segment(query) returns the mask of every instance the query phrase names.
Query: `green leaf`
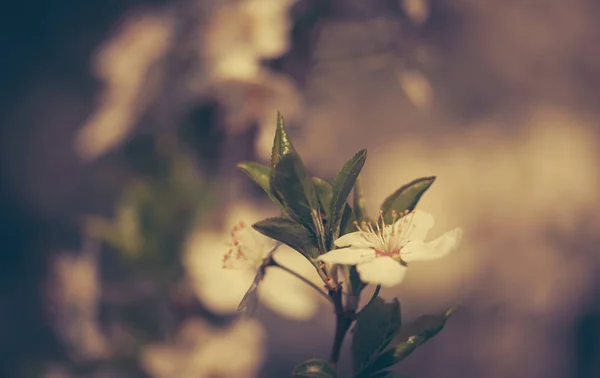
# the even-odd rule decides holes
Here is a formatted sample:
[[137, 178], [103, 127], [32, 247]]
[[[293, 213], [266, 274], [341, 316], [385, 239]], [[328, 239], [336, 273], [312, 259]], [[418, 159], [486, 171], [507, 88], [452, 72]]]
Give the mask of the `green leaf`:
[[270, 182], [270, 174], [271, 170], [270, 167], [253, 162], [241, 162], [237, 164], [237, 167], [245, 173], [257, 184], [264, 190], [271, 200], [283, 210], [285, 211], [283, 204], [279, 201], [271, 191]]
[[313, 176], [313, 182], [316, 189], [320, 205], [324, 213], [325, 217], [328, 221], [331, 219], [331, 206], [333, 198], [333, 186], [328, 182], [322, 179]]
[[368, 377], [371, 378], [410, 378], [410, 376], [406, 374], [397, 372], [387, 371], [383, 371], [370, 376]]
[[355, 218], [358, 222], [365, 221], [368, 217], [366, 213], [366, 202], [364, 198], [360, 177], [358, 177], [354, 186], [353, 195], [353, 209]]
[[265, 273], [264, 268], [259, 268], [257, 273], [251, 285], [240, 302], [237, 309], [238, 311], [243, 312], [251, 316], [255, 311], [257, 307], [258, 303], [258, 289], [260, 282], [264, 279]]
[[332, 211], [332, 218], [329, 227], [331, 237], [333, 241], [338, 238], [340, 231], [340, 225], [346, 206], [346, 202], [349, 194], [352, 189], [357, 178], [366, 160], [367, 155], [367, 151], [363, 149], [353, 156], [343, 167], [334, 179], [333, 186]]
[[295, 153], [291, 153], [283, 156], [274, 168], [271, 177], [271, 187], [284, 206], [288, 215], [297, 222], [301, 224], [309, 230], [311, 230], [318, 236], [321, 247], [324, 253], [324, 230], [319, 210], [319, 202], [316, 190], [312, 180], [308, 174], [299, 156]]
[[399, 215], [406, 210], [411, 211], [415, 208], [419, 200], [426, 190], [431, 186], [435, 179], [433, 175], [432, 177], [426, 177], [417, 179], [401, 187], [388, 197], [385, 200], [382, 204], [380, 209], [382, 210], [386, 223], [389, 224], [393, 221], [392, 210], [393, 210]]
[[330, 365], [326, 361], [318, 359], [312, 359], [304, 362], [297, 366], [294, 370], [292, 374], [292, 378], [337, 378], [337, 373], [334, 368]]
[[400, 304], [396, 298], [391, 303], [387, 303], [380, 298], [376, 298], [363, 308], [359, 315], [353, 330], [352, 349], [354, 370], [357, 377], [372, 371], [371, 366], [378, 356], [394, 338], [401, 324]]
[[331, 235], [329, 232], [328, 223], [331, 219], [331, 206], [333, 195], [333, 189], [332, 185], [328, 182], [322, 179], [313, 176], [313, 181], [317, 194], [319, 200], [321, 221], [323, 226], [324, 240], [324, 247], [331, 245]]
[[264, 235], [281, 242], [296, 250], [305, 256], [313, 258], [318, 257], [318, 251], [316, 247], [317, 242], [315, 237], [306, 229], [289, 218], [277, 217], [273, 217], [255, 223], [252, 227], [257, 231]]
[[389, 367], [401, 361], [410, 355], [413, 351], [440, 332], [443, 328], [452, 311], [447, 311], [446, 313], [437, 315], [425, 315], [420, 317], [414, 322], [401, 328], [397, 336], [394, 340], [395, 345], [384, 352], [374, 362], [371, 371], [377, 371]]
[[271, 170], [278, 164], [282, 157], [288, 154], [292, 153], [296, 153], [294, 148], [285, 130], [284, 123], [284, 119], [282, 115], [278, 111], [277, 116], [277, 124], [273, 147], [271, 157]]
[[346, 205], [344, 211], [341, 222], [340, 227], [340, 236], [353, 232], [357, 231], [357, 227], [354, 223], [356, 219], [352, 210], [348, 205]]

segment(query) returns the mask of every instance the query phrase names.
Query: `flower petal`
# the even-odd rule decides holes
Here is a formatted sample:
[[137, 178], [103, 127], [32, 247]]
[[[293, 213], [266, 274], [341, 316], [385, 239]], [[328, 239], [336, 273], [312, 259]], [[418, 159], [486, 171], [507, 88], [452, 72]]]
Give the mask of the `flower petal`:
[[235, 312], [240, 302], [253, 281], [255, 272], [248, 270], [232, 270], [215, 267], [214, 269], [219, 272], [219, 276], [206, 277], [193, 283], [196, 294], [206, 307], [219, 314]]
[[431, 214], [420, 210], [414, 210], [413, 212], [398, 220], [394, 225], [396, 229], [395, 232], [399, 233], [401, 239], [420, 241], [424, 241], [429, 231], [434, 225], [434, 219]]
[[258, 289], [260, 301], [278, 314], [291, 319], [299, 321], [308, 320], [316, 313], [318, 304], [316, 294], [312, 292], [310, 288], [296, 277], [278, 268], [271, 267], [267, 269], [265, 278]]
[[401, 259], [407, 262], [432, 260], [443, 257], [456, 248], [460, 242], [463, 232], [462, 228], [457, 228], [443, 234], [443, 235], [432, 241], [425, 243], [421, 241], [411, 241], [401, 250]]
[[334, 242], [335, 246], [340, 247], [356, 246], [361, 247], [372, 247], [372, 242], [365, 238], [365, 234], [361, 231], [357, 231], [343, 235]]
[[234, 239], [237, 239], [240, 249], [241, 247], [247, 260], [256, 266], [260, 265], [263, 259], [267, 257], [268, 253], [276, 246], [276, 241], [261, 234], [249, 226], [245, 226], [236, 230], [234, 235]]
[[361, 280], [367, 283], [371, 283], [378, 284], [385, 287], [390, 287], [399, 284], [404, 278], [407, 268], [390, 257], [385, 256], [383, 257], [379, 257], [367, 262], [357, 265], [357, 270], [360, 276]]
[[354, 265], [369, 261], [375, 258], [376, 254], [374, 249], [368, 248], [356, 248], [348, 247], [344, 248], [336, 249], [319, 256], [318, 260], [330, 263], [349, 265]]

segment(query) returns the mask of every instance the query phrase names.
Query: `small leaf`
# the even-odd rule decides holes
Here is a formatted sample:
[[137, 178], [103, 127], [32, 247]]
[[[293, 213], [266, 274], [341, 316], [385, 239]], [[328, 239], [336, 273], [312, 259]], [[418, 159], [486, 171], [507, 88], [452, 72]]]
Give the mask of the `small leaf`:
[[420, 317], [414, 322], [406, 326], [401, 327], [400, 331], [394, 341], [396, 345], [383, 352], [376, 360], [373, 364], [372, 371], [377, 371], [393, 365], [401, 361], [410, 355], [413, 351], [440, 332], [443, 328], [452, 311], [448, 311], [444, 314], [436, 315], [425, 315]]
[[305, 256], [314, 258], [318, 257], [318, 251], [316, 247], [317, 242], [315, 236], [303, 227], [292, 220], [288, 218], [278, 217], [273, 217], [257, 222], [252, 227], [257, 231], [264, 235], [281, 242], [296, 250]]
[[262, 188], [273, 202], [278, 205], [281, 209], [285, 211], [283, 204], [279, 201], [271, 191], [270, 182], [270, 175], [271, 169], [267, 166], [252, 162], [241, 162], [237, 164], [237, 167], [245, 173], [257, 184]]
[[292, 378], [337, 378], [337, 373], [333, 367], [327, 362], [323, 360], [317, 359], [311, 359], [302, 363], [295, 368], [292, 374]]
[[356, 219], [352, 210], [348, 205], [346, 205], [342, 218], [340, 226], [340, 236], [353, 232], [357, 231], [357, 228], [355, 224]]
[[360, 376], [371, 371], [371, 366], [378, 356], [394, 338], [401, 324], [400, 304], [396, 298], [391, 303], [387, 303], [380, 298], [376, 298], [366, 306], [363, 309], [360, 313], [353, 331], [352, 350], [355, 375]]
[[332, 240], [337, 239], [340, 233], [340, 223], [342, 219], [343, 213], [346, 207], [346, 201], [363, 166], [366, 160], [367, 155], [367, 151], [363, 149], [353, 156], [343, 167], [334, 179], [333, 186], [332, 211], [332, 218], [329, 227]]
[[270, 167], [253, 162], [248, 162], [244, 161], [237, 164], [237, 167], [245, 173], [257, 184], [266, 192], [271, 193], [269, 180], [270, 174]]
[[353, 193], [353, 209], [355, 218], [358, 222], [365, 221], [368, 217], [366, 213], [366, 205], [362, 188], [360, 177], [358, 177], [354, 186]]
[[255, 311], [257, 307], [258, 303], [258, 288], [260, 283], [264, 278], [264, 269], [258, 269], [257, 273], [251, 285], [240, 302], [237, 309], [238, 311], [246, 313], [248, 315], [252, 315]]
[[411, 211], [415, 208], [419, 200], [426, 190], [431, 186], [435, 179], [433, 175], [432, 177], [426, 177], [417, 179], [401, 187], [391, 195], [385, 199], [380, 208], [383, 212], [386, 223], [391, 223], [393, 219], [392, 214], [392, 210], [396, 210], [396, 213], [400, 214], [406, 210]]
[[271, 187], [284, 206], [288, 215], [297, 222], [301, 224], [309, 230], [311, 230], [319, 237], [319, 241], [324, 245], [324, 232], [319, 210], [319, 202], [316, 190], [312, 180], [308, 174], [299, 156], [295, 153], [291, 153], [283, 156], [274, 168], [271, 177]]
[[295, 150], [285, 130], [284, 123], [284, 119], [282, 115], [278, 111], [277, 116], [277, 123], [276, 130], [272, 152], [271, 157], [271, 169], [273, 169], [279, 162], [283, 156], [291, 153], [295, 153]]
[[320, 205], [325, 214], [325, 218], [329, 221], [331, 218], [331, 207], [333, 196], [333, 186], [328, 182], [322, 179], [313, 176], [313, 182], [316, 189]]
[[368, 377], [371, 378], [410, 378], [410, 376], [406, 374], [397, 372], [387, 371], [383, 371], [370, 376]]

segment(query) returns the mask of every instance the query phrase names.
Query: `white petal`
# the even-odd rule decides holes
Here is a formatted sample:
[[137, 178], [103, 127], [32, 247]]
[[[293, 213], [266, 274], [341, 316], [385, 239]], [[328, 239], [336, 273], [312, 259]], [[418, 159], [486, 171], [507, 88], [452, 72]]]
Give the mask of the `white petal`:
[[424, 211], [418, 210], [414, 210], [413, 212], [402, 218], [395, 223], [396, 230], [399, 234], [401, 239], [424, 241], [429, 231], [434, 225], [434, 219], [432, 215]]
[[425, 243], [421, 241], [410, 241], [401, 251], [401, 256], [403, 260], [407, 262], [418, 261], [423, 261], [437, 259], [443, 257], [456, 248], [460, 242], [463, 232], [461, 228], [456, 228], [456, 229], [449, 231], [432, 241]]
[[300, 321], [308, 320], [316, 313], [318, 302], [316, 297], [317, 293], [312, 293], [311, 288], [297, 278], [279, 268], [271, 267], [266, 271], [266, 275], [264, 280], [259, 287], [258, 292], [261, 302], [277, 313], [287, 318]]
[[386, 256], [376, 258], [371, 261], [357, 265], [357, 270], [362, 281], [369, 283], [380, 284], [381, 286], [388, 287], [394, 286], [400, 283], [404, 277], [407, 269], [398, 262], [391, 258]]
[[370, 248], [357, 248], [347, 247], [333, 250], [318, 257], [318, 259], [325, 262], [339, 264], [350, 265], [354, 265], [372, 260], [376, 255], [374, 250]]
[[276, 242], [272, 239], [261, 234], [249, 226], [247, 226], [236, 232], [236, 236], [248, 260], [254, 263], [259, 266], [262, 261], [275, 246]]
[[361, 246], [368, 247], [372, 246], [372, 242], [365, 238], [365, 233], [359, 231], [354, 232], [343, 235], [334, 242], [335, 246], [340, 247], [356, 246], [363, 247]]
[[195, 282], [194, 287], [196, 293], [200, 300], [210, 309], [218, 313], [228, 313], [235, 312], [241, 300], [253, 281], [255, 272], [247, 270], [232, 270], [215, 267], [220, 274]]

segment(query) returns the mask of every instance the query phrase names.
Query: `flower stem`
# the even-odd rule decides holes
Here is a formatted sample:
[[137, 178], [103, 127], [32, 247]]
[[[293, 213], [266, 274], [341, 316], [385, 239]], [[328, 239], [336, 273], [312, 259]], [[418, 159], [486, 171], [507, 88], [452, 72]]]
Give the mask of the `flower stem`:
[[346, 334], [352, 323], [354, 314], [353, 311], [345, 311], [342, 302], [342, 291], [340, 286], [337, 290], [331, 290], [329, 294], [333, 301], [335, 309], [336, 318], [334, 342], [333, 343], [329, 360], [330, 366], [336, 367], [341, 352], [341, 348]]
[[319, 294], [325, 298], [331, 303], [333, 304], [332, 298], [328, 295], [320, 288], [315, 284], [306, 278], [302, 276], [296, 272], [280, 264], [273, 259], [271, 259], [270, 266], [274, 266], [279, 268], [285, 271], [299, 279], [303, 282], [316, 290]]

